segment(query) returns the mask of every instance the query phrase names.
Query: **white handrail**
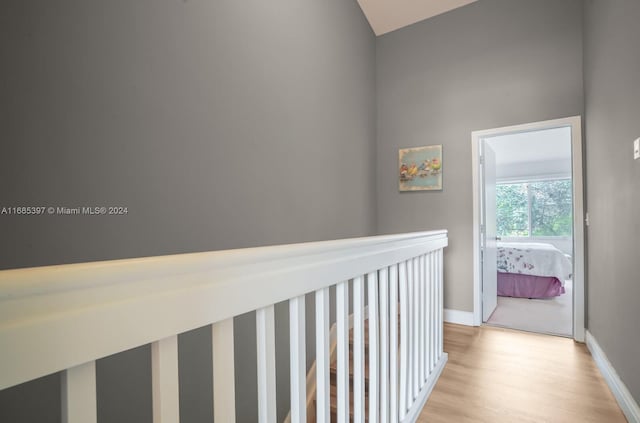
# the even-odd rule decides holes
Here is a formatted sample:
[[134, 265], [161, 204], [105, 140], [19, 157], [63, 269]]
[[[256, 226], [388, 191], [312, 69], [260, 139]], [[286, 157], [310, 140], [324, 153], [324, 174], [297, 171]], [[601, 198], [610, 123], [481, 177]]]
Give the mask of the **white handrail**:
[[343, 251], [356, 252], [362, 248], [382, 247], [386, 244], [393, 245], [403, 241], [407, 242], [424, 240], [447, 239], [447, 230], [440, 230], [324, 241], [270, 246], [194, 253], [81, 263], [6, 270], [0, 270], [0, 301], [28, 296], [96, 287], [103, 285], [124, 284], [149, 279], [200, 273], [215, 269], [219, 270], [262, 262], [274, 262], [278, 260], [292, 261], [320, 255], [327, 252], [339, 253]]
[[237, 315], [260, 309], [393, 266], [439, 251], [447, 245], [447, 231], [431, 231], [414, 233], [222, 251], [0, 271], [0, 358], [0, 390], [57, 371], [74, 368], [85, 363], [138, 346], [163, 340], [198, 327], [225, 322]]

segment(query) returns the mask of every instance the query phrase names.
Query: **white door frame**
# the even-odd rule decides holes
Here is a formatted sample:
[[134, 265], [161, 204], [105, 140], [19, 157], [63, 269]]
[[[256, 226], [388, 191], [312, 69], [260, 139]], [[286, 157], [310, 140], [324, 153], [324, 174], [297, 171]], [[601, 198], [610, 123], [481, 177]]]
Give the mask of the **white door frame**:
[[481, 211], [480, 161], [479, 147], [482, 139], [493, 136], [563, 127], [571, 127], [572, 145], [573, 213], [574, 217], [573, 226], [573, 245], [574, 249], [573, 266], [573, 338], [580, 343], [585, 341], [585, 321], [584, 316], [585, 304], [584, 265], [584, 221], [585, 217], [583, 195], [582, 143], [581, 116], [574, 116], [565, 118], [471, 132], [472, 144], [473, 210], [473, 241], [474, 307], [473, 314], [475, 326], [480, 326], [482, 322], [482, 302], [481, 287], [482, 279], [480, 258], [481, 244], [481, 235], [480, 231]]

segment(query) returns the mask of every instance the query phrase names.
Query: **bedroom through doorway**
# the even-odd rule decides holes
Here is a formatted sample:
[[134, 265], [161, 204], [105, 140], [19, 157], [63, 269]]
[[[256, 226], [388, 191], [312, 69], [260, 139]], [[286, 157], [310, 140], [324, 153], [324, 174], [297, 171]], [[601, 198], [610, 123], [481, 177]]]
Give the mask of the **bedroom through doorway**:
[[477, 147], [477, 191], [479, 212], [477, 272], [479, 279], [479, 323], [579, 339], [583, 325], [583, 305], [578, 302], [583, 295], [582, 266], [582, 188], [581, 174], [576, 182], [576, 132], [576, 118], [570, 118], [474, 133], [474, 151]]

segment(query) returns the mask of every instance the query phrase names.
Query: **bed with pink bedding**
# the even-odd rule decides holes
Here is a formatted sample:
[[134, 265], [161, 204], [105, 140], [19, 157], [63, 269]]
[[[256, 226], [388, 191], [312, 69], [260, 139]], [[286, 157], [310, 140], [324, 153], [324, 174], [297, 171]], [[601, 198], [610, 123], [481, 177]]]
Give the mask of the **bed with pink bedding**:
[[559, 250], [550, 244], [536, 243], [516, 243], [498, 242], [497, 249], [498, 289], [498, 295], [503, 296], [529, 298], [548, 298], [562, 295], [565, 291], [564, 284], [566, 280], [571, 279], [572, 265], [570, 260]]

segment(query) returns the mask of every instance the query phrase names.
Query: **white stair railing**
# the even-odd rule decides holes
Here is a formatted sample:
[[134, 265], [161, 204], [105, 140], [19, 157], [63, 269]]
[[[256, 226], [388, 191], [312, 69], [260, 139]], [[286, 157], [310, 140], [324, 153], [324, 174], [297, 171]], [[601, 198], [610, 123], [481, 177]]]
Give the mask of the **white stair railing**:
[[[331, 421], [330, 366], [334, 350], [337, 363], [337, 421], [347, 423], [352, 415], [355, 422], [415, 422], [448, 358], [443, 351], [443, 249], [447, 244], [446, 230], [246, 249], [0, 271], [0, 390], [62, 370], [62, 421], [66, 423], [93, 423], [97, 422], [95, 360], [151, 342], [153, 411], [153, 423], [179, 422], [177, 334], [211, 324], [215, 422], [235, 422], [235, 399], [234, 368], [233, 317], [256, 310], [258, 414], [260, 422], [276, 422], [276, 388], [274, 304], [289, 299], [290, 339], [291, 422], [306, 422], [307, 406], [306, 377], [305, 294], [315, 293], [316, 357], [316, 422]], [[329, 303], [336, 301], [336, 331], [331, 337]], [[350, 347], [352, 346], [353, 380], [350, 384]], [[329, 293], [335, 285], [335, 299]]]

